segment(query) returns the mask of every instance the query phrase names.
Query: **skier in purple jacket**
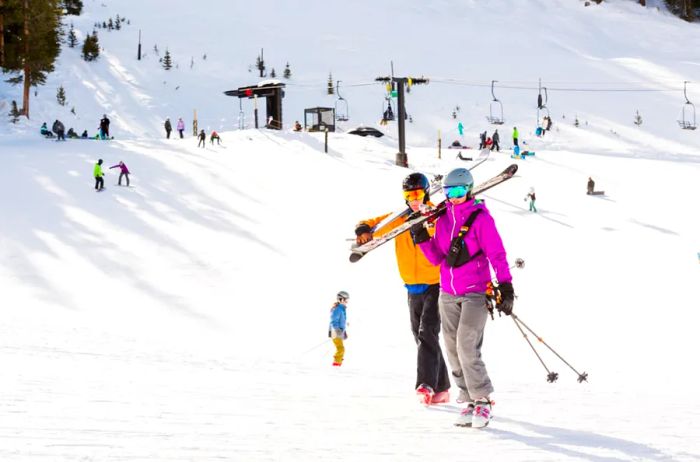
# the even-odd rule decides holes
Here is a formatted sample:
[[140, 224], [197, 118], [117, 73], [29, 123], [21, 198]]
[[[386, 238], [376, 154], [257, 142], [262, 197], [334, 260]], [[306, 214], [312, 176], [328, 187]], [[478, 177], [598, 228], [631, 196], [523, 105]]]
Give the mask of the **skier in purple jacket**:
[[496, 308], [507, 316], [512, 313], [514, 294], [505, 250], [493, 218], [482, 201], [472, 198], [473, 179], [471, 173], [466, 168], [456, 168], [444, 178], [443, 185], [447, 200], [446, 213], [436, 220], [434, 237], [431, 238], [423, 223], [410, 228], [412, 236], [430, 262], [440, 266], [440, 289], [439, 306], [446, 349], [453, 376], [461, 392], [457, 402], [466, 402], [467, 406], [461, 413], [456, 424], [460, 426], [485, 427], [489, 422], [492, 404], [489, 396], [493, 388], [481, 356], [484, 329], [488, 315], [486, 294], [487, 284], [492, 281], [489, 266], [493, 267], [502, 298]]
[[129, 178], [129, 174], [130, 172], [125, 164], [121, 161], [116, 165], [112, 166], [111, 165], [110, 169], [116, 168], [120, 168], [120, 173], [118, 181], [118, 185], [121, 186], [122, 177], [126, 177], [126, 186], [128, 187], [130, 184]]

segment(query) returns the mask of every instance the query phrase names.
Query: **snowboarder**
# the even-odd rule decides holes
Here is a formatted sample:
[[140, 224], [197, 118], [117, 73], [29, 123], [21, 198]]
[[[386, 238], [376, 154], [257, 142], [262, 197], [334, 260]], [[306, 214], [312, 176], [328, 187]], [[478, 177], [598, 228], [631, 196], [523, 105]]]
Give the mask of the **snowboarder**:
[[68, 130], [67, 134], [68, 138], [72, 139], [76, 139], [79, 138], [77, 134], [72, 127]]
[[184, 120], [183, 122], [182, 118], [179, 118], [177, 123], [176, 128], [178, 130], [181, 140], [183, 137], [183, 135], [185, 127]]
[[460, 137], [462, 137], [464, 133], [464, 126], [462, 122], [460, 121], [459, 121], [457, 126]]
[[495, 149], [499, 152], [500, 152], [500, 146], [499, 144], [500, 140], [500, 136], [497, 129], [493, 133], [492, 137], [493, 143], [492, 150]]
[[485, 307], [487, 290], [491, 281], [489, 265], [493, 268], [501, 296], [496, 308], [506, 316], [512, 313], [514, 297], [513, 286], [505, 249], [493, 218], [483, 202], [470, 196], [474, 181], [468, 169], [458, 168], [448, 173], [443, 182], [443, 189], [447, 198], [446, 213], [437, 219], [433, 238], [423, 223], [414, 225], [410, 231], [414, 241], [421, 249], [430, 262], [440, 266], [440, 287], [439, 306], [445, 344], [453, 377], [467, 401], [455, 424], [459, 426], [484, 427], [489, 423], [492, 403], [490, 399], [493, 387], [481, 356], [481, 349], [488, 311]]
[[336, 348], [332, 365], [338, 367], [342, 365], [345, 351], [344, 344], [344, 340], [347, 339], [346, 324], [347, 315], [346, 313], [347, 303], [349, 300], [349, 294], [345, 291], [339, 291], [337, 294], [337, 300], [331, 309], [330, 315], [329, 334]]
[[[438, 307], [439, 285], [439, 268], [428, 261], [422, 251], [413, 243], [409, 233], [403, 233], [395, 238], [395, 251], [399, 271], [408, 293], [408, 305], [412, 331], [417, 347], [417, 378], [414, 386], [420, 400], [425, 404], [449, 402], [449, 392], [450, 384], [448, 370], [444, 360], [439, 341], [440, 319]], [[431, 206], [429, 194], [430, 182], [426, 176], [416, 172], [405, 177], [402, 186], [405, 203], [413, 213], [426, 206]], [[363, 244], [390, 231], [406, 221], [405, 217], [393, 221], [378, 229], [373, 229], [389, 214], [360, 222], [355, 229], [358, 244]]]
[[54, 136], [52, 132], [48, 130], [47, 124], [48, 123], [44, 122], [41, 127], [40, 130], [41, 135], [42, 135], [47, 138], [53, 138], [53, 136]]
[[204, 130], [205, 129], [202, 129], [199, 134], [198, 137], [199, 141], [198, 142], [198, 147], [200, 147], [205, 148], [206, 138], [206, 134]]
[[97, 163], [95, 164], [94, 168], [93, 175], [95, 179], [95, 191], [101, 191], [104, 187], [104, 182], [103, 177], [104, 175], [102, 169], [103, 160], [99, 159]]
[[164, 126], [166, 133], [166, 139], [169, 139], [172, 129], [172, 125], [169, 119], [170, 118], [166, 118], [164, 125]]
[[536, 213], [537, 213], [537, 210], [535, 205], [536, 197], [534, 187], [531, 187], [528, 193], [524, 199], [525, 201], [530, 200], [529, 205], [529, 211]]
[[118, 185], [121, 186], [122, 178], [123, 177], [127, 178], [126, 179], [126, 186], [128, 187], [130, 184], [129, 178], [129, 174], [130, 172], [125, 164], [121, 161], [119, 163], [115, 165], [110, 167], [110, 169], [116, 168], [120, 168], [120, 173], [118, 181]]
[[493, 142], [491, 138], [489, 137], [487, 137], [484, 143], [484, 147], [482, 148], [492, 150], [493, 148]]
[[296, 132], [300, 132], [302, 131], [302, 127], [299, 121], [297, 119], [294, 124], [294, 129], [292, 129]]
[[587, 184], [587, 193], [588, 195], [592, 195], [594, 191], [595, 183], [593, 179], [592, 181], [592, 177], [589, 177]]
[[518, 146], [519, 133], [517, 127], [513, 127], [512, 137], [514, 146]]
[[212, 131], [212, 132], [210, 136], [210, 141], [213, 146], [214, 143], [214, 139], [215, 141], [216, 139], [217, 145], [220, 145], [221, 138], [220, 137], [216, 131]]
[[100, 129], [102, 139], [109, 139], [110, 137], [109, 129], [110, 123], [110, 121], [105, 113], [104, 115], [103, 113], [103, 117], [100, 121], [99, 129]]

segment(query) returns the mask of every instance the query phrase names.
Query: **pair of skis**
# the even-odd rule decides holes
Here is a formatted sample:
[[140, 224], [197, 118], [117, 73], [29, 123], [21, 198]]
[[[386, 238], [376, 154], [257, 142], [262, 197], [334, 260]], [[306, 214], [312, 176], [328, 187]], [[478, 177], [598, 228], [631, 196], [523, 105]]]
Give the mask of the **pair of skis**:
[[[350, 262], [357, 262], [369, 252], [392, 240], [401, 234], [409, 230], [412, 226], [429, 220], [433, 221], [446, 211], [447, 198], [434, 207], [421, 211], [410, 213], [406, 221], [397, 227], [387, 233], [359, 246], [352, 248], [350, 258]], [[480, 184], [474, 187], [472, 191], [473, 196], [482, 193], [495, 186], [506, 181], [514, 176], [518, 169], [518, 164], [512, 164], [499, 174]]]

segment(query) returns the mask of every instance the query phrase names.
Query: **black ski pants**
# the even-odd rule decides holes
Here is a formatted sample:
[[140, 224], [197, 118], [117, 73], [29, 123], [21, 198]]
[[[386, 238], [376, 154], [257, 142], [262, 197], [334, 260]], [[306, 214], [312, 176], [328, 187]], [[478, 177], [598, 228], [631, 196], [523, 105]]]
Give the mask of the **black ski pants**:
[[95, 177], [95, 188], [96, 190], [103, 189], [104, 187], [104, 181], [102, 177]]
[[438, 283], [429, 286], [428, 290], [421, 294], [408, 294], [408, 303], [410, 314], [412, 331], [417, 345], [417, 371], [416, 388], [421, 384], [429, 385], [436, 393], [450, 389], [449, 373], [439, 344], [440, 320], [438, 301], [440, 291]]
[[499, 143], [498, 141], [494, 141], [492, 146], [491, 150], [497, 150], [497, 152], [500, 152], [500, 148]]

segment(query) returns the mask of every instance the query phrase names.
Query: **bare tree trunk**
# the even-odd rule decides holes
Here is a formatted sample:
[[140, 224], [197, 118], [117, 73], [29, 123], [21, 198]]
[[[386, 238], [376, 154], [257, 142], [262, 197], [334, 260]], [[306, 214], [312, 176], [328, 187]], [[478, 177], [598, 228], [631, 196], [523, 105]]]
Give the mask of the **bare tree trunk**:
[[4, 15], [1, 10], [4, 6], [4, 0], [0, 0], [0, 66], [4, 65], [5, 46], [4, 39]]
[[24, 48], [24, 71], [23, 94], [23, 105], [22, 114], [29, 119], [29, 99], [31, 80], [31, 73], [29, 59], [30, 48], [29, 43], [30, 36], [29, 27], [29, 0], [24, 0], [24, 28], [23, 32]]

